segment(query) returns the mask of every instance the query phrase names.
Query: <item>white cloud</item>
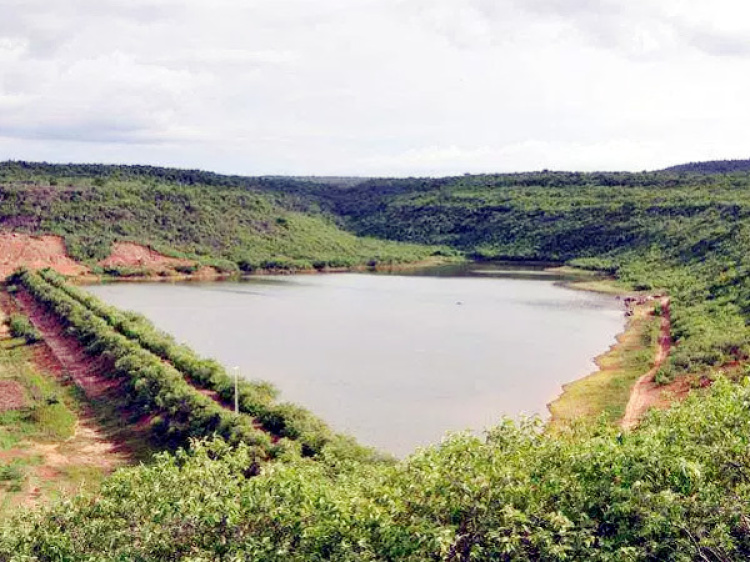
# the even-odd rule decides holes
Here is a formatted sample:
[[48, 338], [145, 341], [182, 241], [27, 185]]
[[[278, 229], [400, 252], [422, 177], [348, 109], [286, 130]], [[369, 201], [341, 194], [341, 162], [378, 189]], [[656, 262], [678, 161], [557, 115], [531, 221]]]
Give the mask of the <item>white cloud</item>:
[[0, 158], [136, 162], [197, 167], [240, 173], [409, 175], [550, 168], [639, 169], [706, 157], [748, 157], [746, 104], [750, 79], [745, 69], [750, 50], [750, 7], [735, 0], [716, 0], [709, 4], [695, 0], [419, 0], [220, 0], [208, 3], [191, 0], [0, 0]]

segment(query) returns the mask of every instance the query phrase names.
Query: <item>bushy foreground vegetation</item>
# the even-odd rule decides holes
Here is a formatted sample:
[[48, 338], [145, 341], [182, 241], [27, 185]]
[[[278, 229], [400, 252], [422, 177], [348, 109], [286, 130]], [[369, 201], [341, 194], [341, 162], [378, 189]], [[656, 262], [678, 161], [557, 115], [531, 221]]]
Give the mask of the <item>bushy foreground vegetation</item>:
[[[283, 193], [287, 184], [306, 184], [291, 180], [221, 176], [203, 172], [132, 166], [49, 165], [18, 162], [0, 163], [0, 229], [37, 234], [57, 234], [65, 237], [67, 249], [74, 258], [92, 264], [108, 256], [113, 240], [128, 240], [148, 245], [169, 255], [194, 259], [225, 272], [264, 269], [316, 269], [400, 263], [420, 260], [438, 250], [421, 246], [357, 237], [338, 228], [332, 219], [310, 206], [301, 207], [293, 195]], [[110, 273], [122, 273], [118, 268]]]
[[196, 445], [191, 452], [162, 457], [155, 465], [122, 471], [106, 482], [99, 497], [80, 496], [45, 513], [28, 515], [0, 537], [0, 551], [19, 560], [255, 560], [259, 561], [370, 560], [609, 560], [741, 560], [750, 556], [750, 486], [747, 453], [750, 442], [750, 388], [719, 380], [705, 397], [696, 395], [672, 411], [653, 414], [639, 431], [623, 435], [610, 426], [584, 428], [552, 438], [533, 425], [500, 424], [484, 440], [463, 434], [391, 466], [344, 462], [326, 465], [305, 459], [264, 465], [259, 476], [247, 477], [247, 467], [253, 463], [253, 453], [242, 446], [233, 450], [220, 442]]
[[[65, 278], [50, 270], [38, 272], [42, 279], [82, 305], [90, 312], [103, 320], [118, 332], [168, 363], [196, 386], [214, 391], [227, 404], [234, 402], [235, 381], [218, 362], [201, 358], [189, 347], [179, 344], [170, 336], [156, 329], [150, 321], [143, 316], [132, 312], [121, 312], [117, 308], [107, 305], [94, 296], [66, 283]], [[238, 404], [240, 412], [251, 415], [265, 431], [276, 437], [285, 437], [299, 442], [305, 455], [319, 454], [323, 447], [335, 440], [342, 444], [346, 437], [335, 435], [325, 423], [305, 409], [290, 403], [278, 403], [274, 401], [278, 393], [270, 383], [241, 380], [238, 384]], [[370, 454], [362, 449], [361, 454]], [[356, 448], [352, 442], [352, 451]]]

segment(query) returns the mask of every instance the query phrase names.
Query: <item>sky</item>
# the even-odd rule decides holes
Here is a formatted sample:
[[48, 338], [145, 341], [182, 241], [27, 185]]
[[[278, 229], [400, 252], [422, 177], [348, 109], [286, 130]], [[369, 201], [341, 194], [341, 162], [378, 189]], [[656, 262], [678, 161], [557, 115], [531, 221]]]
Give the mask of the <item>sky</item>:
[[153, 164], [240, 174], [422, 176], [541, 170], [647, 170], [689, 161], [750, 158], [750, 3], [739, 0], [279, 0], [0, 0], [0, 160]]

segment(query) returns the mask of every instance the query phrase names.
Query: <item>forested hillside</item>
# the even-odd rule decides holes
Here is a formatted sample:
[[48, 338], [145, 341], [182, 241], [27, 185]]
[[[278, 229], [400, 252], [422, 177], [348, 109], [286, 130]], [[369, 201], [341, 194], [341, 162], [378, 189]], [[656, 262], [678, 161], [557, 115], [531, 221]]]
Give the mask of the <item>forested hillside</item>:
[[692, 162], [666, 168], [663, 172], [684, 173], [721, 174], [737, 172], [746, 172], [750, 171], [750, 160], [718, 160], [714, 161]]
[[745, 273], [750, 270], [750, 174], [604, 173], [540, 172], [536, 173], [470, 176], [435, 179], [374, 179], [349, 188], [323, 187], [298, 195], [338, 216], [351, 231], [363, 235], [415, 243], [449, 245], [481, 260], [494, 258], [569, 261], [577, 265], [610, 271], [639, 289], [660, 288], [674, 294], [673, 333], [678, 345], [667, 370], [689, 371], [748, 357], [749, 348], [750, 292]]
[[8, 162], [0, 165], [0, 229], [35, 234], [57, 234], [64, 237], [69, 253], [78, 260], [92, 262], [106, 257], [114, 240], [129, 240], [148, 245], [167, 254], [194, 258], [224, 270], [275, 268], [345, 267], [360, 264], [395, 263], [418, 260], [434, 253], [434, 249], [357, 237], [338, 228], [332, 220], [308, 205], [302, 206], [293, 194], [297, 190], [304, 190], [307, 184], [290, 180], [222, 176], [205, 172], [135, 166], [57, 165]]

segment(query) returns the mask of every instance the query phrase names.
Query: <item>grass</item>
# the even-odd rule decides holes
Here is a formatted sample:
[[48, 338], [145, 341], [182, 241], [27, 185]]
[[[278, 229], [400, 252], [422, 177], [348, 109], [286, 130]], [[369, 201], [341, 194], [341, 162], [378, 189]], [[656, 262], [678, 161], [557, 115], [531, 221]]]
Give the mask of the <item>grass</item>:
[[578, 276], [579, 278], [565, 283], [566, 287], [574, 289], [594, 292], [612, 295], [621, 295], [634, 293], [631, 285], [610, 277], [597, 273], [566, 266], [552, 271]]
[[67, 388], [63, 387], [53, 378], [39, 372], [32, 364], [32, 346], [23, 345], [23, 339], [17, 338], [0, 340], [0, 380], [14, 380], [24, 387], [29, 402], [28, 406], [20, 410], [12, 410], [0, 413], [0, 433], [5, 439], [0, 438], [0, 448], [7, 448], [7, 444], [13, 445], [21, 438], [47, 440], [65, 440], [73, 435], [76, 418], [76, 399]]
[[595, 359], [599, 370], [586, 377], [565, 385], [563, 394], [549, 405], [552, 416], [549, 425], [554, 430], [579, 419], [591, 419], [602, 418], [608, 422], [615, 422], [623, 416], [630, 394], [631, 389], [636, 380], [651, 368], [658, 339], [660, 324], [659, 318], [652, 315], [653, 303], [637, 306], [624, 332], [618, 336], [616, 344], [607, 352]]

